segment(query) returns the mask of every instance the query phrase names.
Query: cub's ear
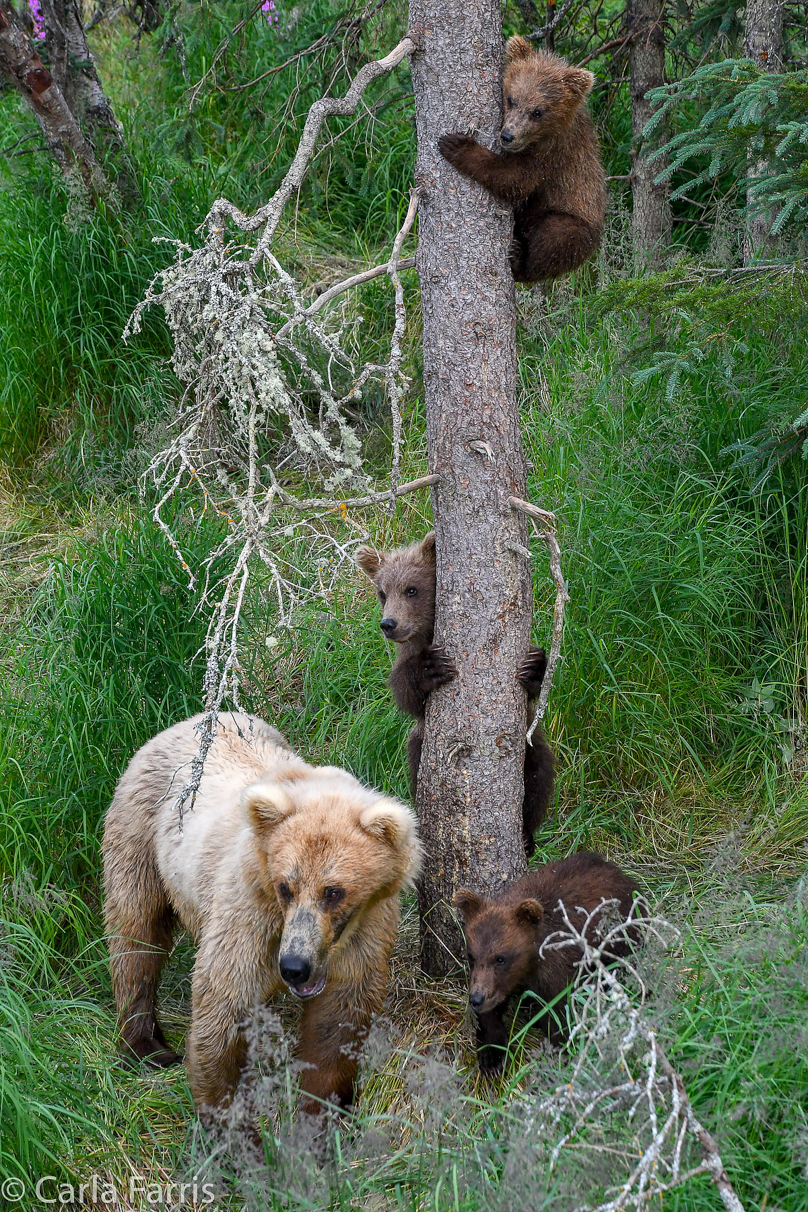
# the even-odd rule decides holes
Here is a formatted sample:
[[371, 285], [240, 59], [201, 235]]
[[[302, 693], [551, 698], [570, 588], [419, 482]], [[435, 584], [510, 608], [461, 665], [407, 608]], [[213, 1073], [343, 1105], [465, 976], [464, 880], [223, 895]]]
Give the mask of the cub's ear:
[[436, 560], [435, 532], [431, 531], [425, 536], [420, 545], [420, 553], [426, 563], [434, 564]]
[[268, 832], [296, 811], [296, 805], [286, 789], [274, 782], [253, 785], [245, 789], [242, 800], [247, 819], [258, 834]]
[[519, 904], [516, 910], [516, 916], [518, 921], [532, 925], [537, 925], [542, 919], [544, 915], [543, 907], [539, 901], [531, 898], [523, 901]]
[[483, 899], [471, 890], [466, 888], [460, 888], [453, 894], [452, 903], [458, 911], [466, 925], [479, 914], [484, 905]]
[[507, 40], [506, 47], [506, 64], [510, 64], [533, 56], [535, 52], [530, 42], [522, 36], [514, 35]]
[[563, 77], [564, 83], [573, 95], [581, 101], [590, 93], [595, 82], [595, 77], [592, 72], [577, 68], [567, 68]]
[[383, 561], [383, 555], [374, 548], [367, 546], [361, 546], [356, 551], [354, 557], [355, 562], [360, 569], [365, 572], [368, 577], [373, 580], [377, 574]]
[[383, 798], [363, 809], [359, 817], [359, 826], [368, 834], [384, 841], [397, 853], [408, 858], [408, 869], [405, 878], [414, 878], [420, 867], [421, 850], [417, 832], [417, 824], [415, 816], [409, 808], [395, 800]]

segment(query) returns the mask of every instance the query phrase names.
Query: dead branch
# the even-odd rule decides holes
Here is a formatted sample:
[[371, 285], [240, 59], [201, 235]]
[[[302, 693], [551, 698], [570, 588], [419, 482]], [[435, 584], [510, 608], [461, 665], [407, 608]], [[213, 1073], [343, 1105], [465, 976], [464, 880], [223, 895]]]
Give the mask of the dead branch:
[[[538, 724], [545, 716], [553, 684], [555, 670], [560, 657], [563, 634], [564, 612], [569, 596], [561, 565], [561, 550], [555, 534], [556, 516], [517, 497], [510, 497], [509, 503], [513, 509], [523, 513], [529, 518], [535, 535], [546, 545], [550, 554], [550, 572], [556, 588], [556, 593], [550, 650], [535, 713], [526, 735], [527, 744], [532, 744], [532, 737]], [[541, 522], [548, 529], [538, 529], [537, 521]]]
[[[579, 953], [577, 981], [583, 993], [572, 999], [575, 1019], [567, 1048], [576, 1054], [571, 1080], [540, 1099], [529, 1110], [536, 1121], [564, 1128], [551, 1153], [550, 1166], [556, 1168], [565, 1149], [625, 1155], [627, 1176], [597, 1207], [579, 1206], [574, 1212], [621, 1212], [625, 1209], [647, 1210], [657, 1198], [703, 1173], [710, 1175], [728, 1212], [745, 1212], [730, 1181], [713, 1138], [697, 1119], [682, 1080], [669, 1061], [643, 1008], [645, 989], [632, 959], [618, 958], [626, 943], [652, 936], [665, 947], [678, 932], [664, 919], [651, 916], [643, 900], [637, 899], [627, 920], [613, 920], [617, 902], [604, 901], [589, 913], [577, 907], [571, 917], [567, 906], [558, 902], [565, 928], [544, 940], [541, 953], [574, 946]], [[603, 1121], [611, 1121], [619, 1111], [632, 1126], [632, 1139], [622, 1147], [604, 1139]], [[700, 1150], [701, 1162], [685, 1167], [685, 1143], [687, 1137]], [[633, 1004], [625, 982], [639, 986], [640, 1006]], [[602, 1074], [602, 1060], [615, 1049], [609, 1070], [617, 1079]]]
[[[173, 365], [186, 390], [175, 421], [176, 435], [152, 460], [147, 472], [159, 494], [152, 515], [195, 585], [200, 573], [190, 568], [163, 512], [176, 495], [192, 487], [225, 526], [224, 537], [202, 563], [201, 607], [211, 610], [206, 642], [205, 711], [198, 725], [200, 750], [177, 800], [181, 828], [184, 809], [192, 805], [225, 697], [239, 707], [239, 629], [253, 563], [264, 567], [281, 628], [291, 628], [295, 612], [307, 599], [331, 596], [341, 567], [366, 534], [347, 511], [395, 501], [405, 493], [434, 482], [433, 476], [399, 486], [401, 431], [400, 401], [405, 381], [401, 367], [406, 315], [401, 277], [401, 251], [415, 221], [419, 195], [414, 192], [387, 261], [335, 285], [311, 303], [272, 249], [274, 235], [285, 206], [302, 186], [327, 116], [354, 113], [368, 84], [395, 67], [416, 45], [406, 37], [388, 56], [362, 67], [343, 98], [321, 98], [311, 107], [295, 157], [277, 191], [263, 208], [248, 217], [226, 199], [216, 200], [201, 228], [205, 242], [197, 249], [175, 240], [175, 263], [157, 275], [129, 320], [124, 336], [138, 332], [145, 307], [162, 305], [174, 339]], [[393, 450], [390, 484], [384, 491], [372, 491], [362, 464], [361, 442], [344, 412], [372, 378], [384, 382], [392, 416]], [[361, 317], [344, 306], [348, 291], [386, 272], [393, 283], [395, 318], [387, 362], [354, 366], [352, 334]], [[289, 465], [299, 476], [328, 471], [325, 484], [332, 497], [301, 499], [279, 484], [279, 476]], [[303, 537], [308, 561], [320, 551], [316, 584], [284, 553]], [[354, 530], [348, 541], [336, 537], [334, 521]], [[279, 443], [277, 419], [283, 420], [285, 437]], [[346, 497], [346, 487], [360, 488], [360, 496]]]

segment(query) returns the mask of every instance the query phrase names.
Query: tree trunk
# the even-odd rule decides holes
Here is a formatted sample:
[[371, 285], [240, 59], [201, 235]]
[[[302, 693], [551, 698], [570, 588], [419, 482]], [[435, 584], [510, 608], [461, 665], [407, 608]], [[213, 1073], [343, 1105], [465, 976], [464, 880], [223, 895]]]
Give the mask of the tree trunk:
[[0, 72], [10, 78], [33, 110], [51, 152], [66, 178], [78, 173], [91, 198], [95, 198], [106, 189], [106, 181], [92, 150], [56, 81], [40, 59], [22, 22], [8, 0], [0, 0]]
[[438, 153], [436, 142], [441, 133], [475, 130], [489, 146], [494, 143], [501, 121], [502, 38], [500, 0], [410, 0], [410, 28], [422, 44], [411, 60], [418, 141], [416, 181], [421, 193], [417, 263], [421, 288], [429, 470], [442, 478], [432, 491], [437, 553], [436, 643], [443, 645], [459, 670], [458, 678], [429, 697], [418, 784], [417, 805], [427, 862], [419, 887], [422, 967], [435, 976], [457, 968], [464, 951], [450, 903], [453, 891], [464, 883], [491, 894], [525, 871], [521, 818], [526, 717], [525, 699], [515, 672], [529, 645], [531, 582], [524, 523], [507, 505], [510, 495], [524, 496], [526, 477], [516, 398], [515, 291], [507, 256], [512, 226], [511, 210], [451, 167]]
[[93, 147], [97, 157], [108, 166], [111, 160], [117, 182], [129, 203], [138, 197], [136, 177], [126, 151], [123, 133], [101, 84], [87, 40], [78, 0], [40, 0], [52, 73], [67, 103]]
[[[780, 73], [783, 69], [782, 49], [783, 33], [783, 0], [748, 0], [744, 39], [744, 54], [766, 73]], [[774, 243], [769, 236], [770, 227], [775, 217], [775, 211], [764, 211], [748, 218], [745, 231], [743, 257], [745, 265], [770, 253]], [[751, 180], [766, 175], [770, 170], [769, 161], [750, 148], [748, 159], [748, 173]], [[752, 200], [747, 196], [748, 204]]]
[[667, 166], [667, 156], [648, 164], [649, 147], [642, 139], [643, 130], [655, 111], [646, 97], [648, 91], [663, 84], [665, 73], [664, 0], [628, 0], [627, 16], [632, 38], [630, 45], [630, 87], [632, 102], [632, 133], [633, 137], [631, 182], [633, 206], [632, 219], [633, 248], [636, 264], [658, 266], [669, 246], [671, 231], [671, 215], [668, 183], [655, 184], [654, 178]]

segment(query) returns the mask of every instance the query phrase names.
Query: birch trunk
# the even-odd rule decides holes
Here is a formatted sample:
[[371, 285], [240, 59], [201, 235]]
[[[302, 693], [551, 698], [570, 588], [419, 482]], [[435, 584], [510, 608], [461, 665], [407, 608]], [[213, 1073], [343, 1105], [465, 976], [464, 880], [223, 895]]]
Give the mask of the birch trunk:
[[[765, 72], [778, 73], [783, 70], [782, 48], [783, 34], [783, 0], [748, 0], [746, 14], [744, 41], [744, 55]], [[743, 260], [745, 266], [762, 256], [768, 255], [774, 245], [768, 233], [776, 214], [770, 211], [760, 213], [748, 218], [744, 238]], [[769, 161], [750, 148], [748, 160], [749, 178], [759, 178], [770, 171]]]
[[93, 151], [57, 82], [42, 62], [22, 22], [8, 0], [0, 0], [0, 72], [11, 80], [30, 106], [43, 133], [49, 149], [67, 178], [78, 173], [91, 197], [96, 198], [106, 187], [106, 182]]
[[129, 203], [139, 196], [135, 173], [126, 151], [123, 132], [101, 83], [87, 40], [78, 0], [41, 0], [41, 9], [46, 30], [50, 67], [64, 98], [92, 146], [98, 159], [114, 169], [116, 183]]
[[671, 231], [671, 215], [668, 183], [655, 184], [655, 178], [667, 166], [667, 157], [663, 157], [651, 164], [647, 161], [650, 149], [641, 138], [643, 130], [655, 111], [646, 97], [648, 91], [663, 84], [665, 75], [664, 0], [629, 0], [627, 16], [632, 35], [630, 46], [630, 89], [632, 101], [632, 131], [633, 139], [631, 185], [633, 206], [632, 219], [633, 248], [636, 264], [658, 266], [669, 246]]
[[427, 860], [419, 888], [422, 966], [428, 974], [439, 975], [458, 968], [464, 951], [450, 904], [452, 893], [462, 883], [491, 894], [525, 871], [521, 818], [527, 704], [515, 674], [529, 644], [531, 585], [524, 524], [508, 505], [509, 496], [524, 496], [526, 476], [516, 399], [515, 292], [507, 255], [512, 225], [512, 213], [484, 189], [457, 173], [437, 152], [437, 138], [445, 132], [474, 130], [487, 145], [495, 144], [501, 121], [502, 34], [500, 0], [410, 0], [410, 30], [421, 42], [412, 62], [418, 144], [416, 180], [420, 193], [418, 261], [423, 313], [424, 382], [430, 471], [442, 477], [432, 491], [437, 553], [436, 643], [443, 645], [459, 670], [458, 678], [429, 697], [416, 803]]

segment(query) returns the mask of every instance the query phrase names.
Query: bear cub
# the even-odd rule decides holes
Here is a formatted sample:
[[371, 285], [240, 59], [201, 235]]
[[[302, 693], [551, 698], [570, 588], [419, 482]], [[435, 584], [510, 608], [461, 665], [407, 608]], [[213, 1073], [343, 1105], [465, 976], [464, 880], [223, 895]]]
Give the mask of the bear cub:
[[594, 83], [593, 73], [571, 66], [553, 54], [535, 51], [527, 40], [516, 35], [507, 41], [503, 93], [504, 120], [500, 135], [501, 156], [480, 145], [472, 136], [457, 133], [445, 134], [438, 142], [439, 151], [456, 169], [476, 181], [514, 209], [514, 229], [510, 257], [514, 278], [522, 283], [553, 279], [575, 270], [597, 250], [600, 242], [607, 201], [606, 183], [596, 134], [584, 102]]
[[[451, 681], [458, 672], [442, 647], [433, 644], [436, 583], [435, 535], [431, 531], [422, 541], [383, 552], [367, 546], [358, 548], [355, 558], [358, 565], [375, 585], [383, 611], [380, 627], [386, 638], [396, 644], [398, 649], [389, 684], [397, 707], [417, 720], [407, 740], [412, 792], [415, 798], [423, 739], [423, 729], [427, 697], [431, 691]], [[523, 819], [523, 839], [528, 858], [534, 851], [534, 833], [545, 816], [553, 795], [555, 778], [555, 758], [538, 727], [525, 751]], [[546, 665], [546, 655], [543, 649], [531, 648], [516, 675], [531, 700], [539, 696]]]
[[[510, 885], [497, 899], [487, 900], [467, 888], [458, 889], [453, 901], [462, 919], [470, 969], [469, 1000], [476, 1017], [478, 1060], [481, 1071], [494, 1075], [503, 1069], [509, 1036], [505, 1016], [509, 1001], [531, 991], [545, 1006], [561, 996], [573, 980], [582, 952], [576, 945], [548, 951], [540, 958], [538, 949], [551, 934], [566, 929], [558, 903], [562, 902], [572, 922], [595, 910], [603, 900], [617, 900], [621, 917], [627, 920], [638, 889], [622, 870], [596, 853], [580, 852], [565, 859], [549, 863]], [[556, 1023], [554, 1013], [563, 1019], [565, 998], [539, 1017], [539, 1024], [555, 1044], [563, 1041], [565, 1034]], [[629, 942], [615, 944], [612, 953], [615, 959], [628, 954]], [[637, 931], [631, 931], [632, 941], [638, 942]]]

